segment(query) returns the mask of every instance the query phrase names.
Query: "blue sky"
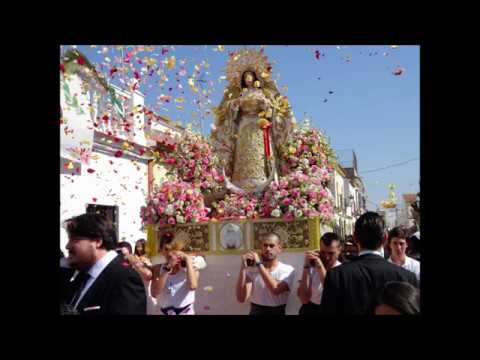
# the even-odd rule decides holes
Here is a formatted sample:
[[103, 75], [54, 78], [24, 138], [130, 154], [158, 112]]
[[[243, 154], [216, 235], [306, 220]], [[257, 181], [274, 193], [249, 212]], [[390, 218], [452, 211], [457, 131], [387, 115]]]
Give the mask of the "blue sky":
[[[399, 201], [402, 193], [419, 191], [419, 159], [403, 165], [373, 172], [368, 171], [419, 158], [420, 138], [420, 47], [402, 45], [396, 48], [389, 46], [358, 46], [339, 45], [275, 46], [265, 46], [265, 51], [270, 61], [274, 61], [272, 78], [277, 80], [279, 90], [289, 98], [296, 117], [299, 122], [307, 115], [311, 120], [312, 125], [326, 132], [335, 150], [353, 149], [357, 155], [358, 169], [366, 185], [369, 209], [376, 210], [376, 204], [388, 196], [388, 184], [395, 184]], [[240, 47], [225, 45], [222, 52], [216, 45], [198, 46], [186, 46], [156, 45], [144, 52], [136, 46], [123, 46], [123, 60], [128, 52], [136, 51], [132, 59], [154, 58], [169, 79], [161, 86], [157, 72], [141, 73], [142, 64], [135, 63], [135, 68], [140, 74], [142, 81], [140, 89], [146, 96], [146, 105], [161, 115], [165, 115], [185, 125], [194, 118], [201, 119], [202, 133], [208, 135], [213, 117], [204, 112], [210, 107], [217, 106], [222, 96], [227, 81], [220, 80], [229, 52]], [[125, 73], [116, 72], [113, 79], [109, 76], [110, 67], [122, 67], [120, 47], [100, 45], [77, 45], [78, 49], [112, 82], [122, 87], [119, 77], [127, 80], [135, 76], [132, 68], [126, 69]], [[206, 82], [195, 82], [201, 93], [202, 86], [207, 93], [200, 98], [188, 88], [187, 80], [195, 71], [195, 64], [200, 71], [195, 77]], [[176, 65], [170, 71], [160, 62], [175, 55]], [[158, 104], [157, 99], [161, 94], [173, 96], [170, 103]], [[187, 71], [185, 76], [178, 75], [179, 81], [174, 78], [182, 67]], [[392, 73], [398, 68], [402, 68], [402, 75], [396, 76]], [[179, 103], [173, 100], [182, 96], [185, 102]], [[316, 59], [316, 51], [320, 51], [320, 58]], [[71, 47], [63, 45], [62, 52]], [[178, 88], [178, 84], [183, 85], [183, 90]], [[184, 106], [181, 110], [175, 106]]]

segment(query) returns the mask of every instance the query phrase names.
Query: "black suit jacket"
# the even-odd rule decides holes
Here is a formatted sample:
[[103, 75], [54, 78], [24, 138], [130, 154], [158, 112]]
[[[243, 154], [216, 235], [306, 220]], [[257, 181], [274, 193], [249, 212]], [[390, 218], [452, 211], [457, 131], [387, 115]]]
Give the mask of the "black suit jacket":
[[390, 263], [382, 257], [374, 254], [365, 254], [355, 259], [348, 263], [333, 268], [328, 271], [325, 279], [321, 305], [321, 312], [324, 314], [366, 314], [370, 312], [373, 298], [382, 287], [389, 281], [400, 281], [407, 282], [418, 287], [418, 282], [414, 273], [404, 269], [398, 265]]
[[[106, 267], [84, 295], [77, 307], [77, 311], [82, 315], [104, 314], [113, 315], [123, 314], [132, 315], [146, 315], [146, 294], [144, 285], [142, 280], [138, 273], [120, 256], [116, 256]], [[63, 293], [71, 297], [76, 289], [71, 288], [73, 283], [66, 284], [67, 289]]]

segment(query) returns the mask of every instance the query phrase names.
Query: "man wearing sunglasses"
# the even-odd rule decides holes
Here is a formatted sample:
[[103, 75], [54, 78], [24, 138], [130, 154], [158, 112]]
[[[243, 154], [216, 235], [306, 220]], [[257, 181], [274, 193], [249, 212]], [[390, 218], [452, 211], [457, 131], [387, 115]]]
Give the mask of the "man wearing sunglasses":
[[241, 256], [241, 268], [237, 282], [236, 291], [237, 300], [242, 303], [249, 299], [251, 303], [250, 315], [285, 315], [285, 309], [289, 294], [293, 286], [295, 275], [294, 268], [290, 265], [282, 263], [278, 259], [282, 249], [280, 237], [275, 233], [269, 233], [262, 238], [261, 245], [261, 259], [257, 252], [250, 251]]
[[302, 305], [299, 311], [299, 315], [314, 315], [320, 313], [320, 306], [323, 290], [323, 285], [327, 271], [334, 267], [341, 265], [338, 259], [341, 252], [341, 245], [337, 235], [332, 232], [326, 232], [321, 238], [319, 251], [307, 251], [305, 255], [305, 260], [304, 267], [297, 294], [301, 301]]

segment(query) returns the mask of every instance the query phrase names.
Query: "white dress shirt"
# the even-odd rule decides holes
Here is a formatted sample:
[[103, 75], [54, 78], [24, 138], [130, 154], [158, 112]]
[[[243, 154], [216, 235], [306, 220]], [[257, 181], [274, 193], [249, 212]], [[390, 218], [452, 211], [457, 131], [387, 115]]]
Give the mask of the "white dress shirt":
[[90, 276], [79, 298], [74, 306], [74, 310], [82, 299], [88, 290], [99, 276], [102, 272], [117, 255], [118, 257], [117, 251], [110, 250], [91, 267], [88, 272], [87, 272]]
[[[403, 268], [412, 272], [416, 275], [418, 281], [419, 280], [420, 282], [420, 262], [414, 259], [407, 256], [405, 256], [405, 260], [403, 264], [398, 266], [404, 267]], [[394, 262], [391, 257], [388, 260], [388, 261], [397, 265], [399, 265]]]
[[372, 250], [367, 249], [363, 250], [359, 252], [359, 256], [360, 256], [367, 254], [373, 254], [378, 255], [382, 257], [383, 257], [381, 250]]

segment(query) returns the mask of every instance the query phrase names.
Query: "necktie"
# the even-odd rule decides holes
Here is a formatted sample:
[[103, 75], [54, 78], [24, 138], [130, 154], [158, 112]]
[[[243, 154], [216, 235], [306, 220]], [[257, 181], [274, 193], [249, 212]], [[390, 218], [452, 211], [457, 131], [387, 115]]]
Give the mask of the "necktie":
[[78, 300], [90, 276], [89, 274], [84, 272], [80, 272], [77, 276], [75, 280], [77, 284], [77, 289], [69, 305], [75, 307], [76, 303]]

